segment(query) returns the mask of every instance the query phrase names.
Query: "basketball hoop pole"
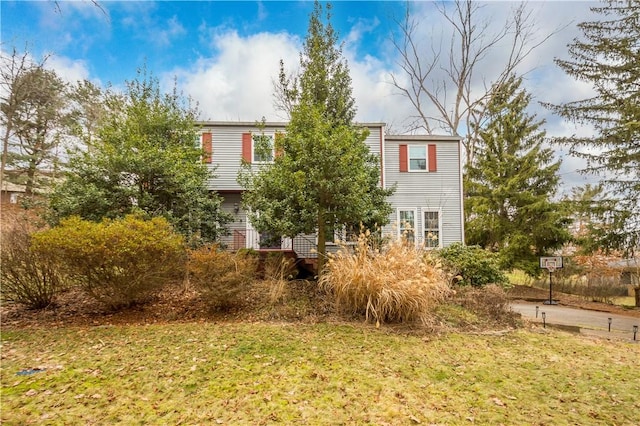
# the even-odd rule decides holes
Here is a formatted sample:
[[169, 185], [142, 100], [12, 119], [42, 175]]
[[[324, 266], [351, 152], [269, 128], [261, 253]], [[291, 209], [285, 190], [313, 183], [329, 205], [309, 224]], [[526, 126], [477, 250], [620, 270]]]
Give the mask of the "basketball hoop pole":
[[548, 269], [549, 273], [549, 281], [550, 285], [549, 298], [549, 302], [548, 300], [549, 305], [551, 305], [553, 304], [552, 293], [552, 273], [551, 268]]
[[548, 257], [542, 256], [544, 257], [540, 257], [540, 263], [539, 265], [541, 269], [546, 269], [549, 274], [549, 300], [545, 300], [543, 303], [546, 305], [554, 305], [559, 303], [553, 300], [553, 287], [552, 274], [558, 269], [563, 268], [563, 261], [561, 256], [552, 256]]
[[553, 285], [552, 280], [552, 273], [556, 270], [557, 264], [554, 260], [546, 260], [544, 264], [544, 267], [548, 270], [549, 276], [549, 300], [544, 302], [544, 304], [549, 305], [553, 305], [558, 303], [554, 301], [552, 295], [552, 289]]

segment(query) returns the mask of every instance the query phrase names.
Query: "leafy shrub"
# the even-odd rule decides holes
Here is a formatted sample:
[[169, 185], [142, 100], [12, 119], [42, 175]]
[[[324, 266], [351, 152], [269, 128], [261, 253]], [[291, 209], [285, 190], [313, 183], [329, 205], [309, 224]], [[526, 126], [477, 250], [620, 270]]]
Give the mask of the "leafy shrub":
[[220, 250], [217, 245], [199, 247], [189, 252], [188, 268], [190, 281], [198, 291], [202, 293], [207, 304], [213, 308], [220, 309], [227, 309], [238, 303], [241, 297], [250, 287], [256, 278], [258, 263], [258, 257], [250, 252], [243, 252], [233, 253]]
[[2, 283], [0, 287], [2, 300], [20, 303], [32, 309], [41, 309], [51, 305], [55, 297], [63, 287], [63, 279], [54, 260], [47, 253], [31, 248], [31, 231], [26, 223], [17, 223], [3, 234], [0, 257], [1, 257], [0, 279]]
[[106, 219], [99, 223], [90, 222], [74, 217], [62, 221], [59, 226], [34, 235], [34, 243], [38, 250], [58, 259], [73, 282], [77, 284], [91, 296], [113, 309], [129, 306], [134, 303], [141, 302], [151, 294], [169, 283], [177, 281], [184, 276], [185, 258], [183, 237], [175, 233], [167, 221], [161, 217], [146, 221], [131, 215], [122, 219], [112, 220]]
[[346, 246], [336, 253], [330, 256], [320, 281], [322, 285], [333, 293], [338, 307], [365, 315], [366, 320], [370, 317], [375, 320], [377, 325], [384, 321], [409, 322], [417, 320], [427, 323], [432, 319], [431, 309], [442, 301], [449, 292], [445, 278], [439, 266], [433, 262], [428, 254], [400, 240], [390, 242], [378, 249], [372, 248], [371, 234], [367, 231], [360, 235], [354, 247]]
[[454, 277], [455, 283], [462, 286], [466, 286], [481, 287], [490, 284], [495, 284], [503, 286], [507, 286], [509, 283], [507, 276], [500, 269], [497, 255], [487, 251], [478, 246], [466, 246], [461, 243], [455, 243], [445, 248], [438, 250], [438, 254], [450, 275]]

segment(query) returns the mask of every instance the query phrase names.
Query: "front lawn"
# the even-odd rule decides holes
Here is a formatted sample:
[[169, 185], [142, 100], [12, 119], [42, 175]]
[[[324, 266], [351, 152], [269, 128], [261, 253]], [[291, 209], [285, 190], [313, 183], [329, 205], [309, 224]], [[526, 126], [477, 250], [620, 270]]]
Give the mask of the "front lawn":
[[357, 324], [327, 323], [316, 324], [232, 323], [197, 322], [185, 324], [2, 329], [1, 422], [6, 425], [89, 424], [188, 424], [311, 424], [315, 425], [356, 424], [511, 424], [601, 424], [640, 425], [640, 381], [638, 377], [640, 346], [632, 343], [590, 339], [557, 331], [536, 329], [487, 334], [466, 334], [426, 335]]

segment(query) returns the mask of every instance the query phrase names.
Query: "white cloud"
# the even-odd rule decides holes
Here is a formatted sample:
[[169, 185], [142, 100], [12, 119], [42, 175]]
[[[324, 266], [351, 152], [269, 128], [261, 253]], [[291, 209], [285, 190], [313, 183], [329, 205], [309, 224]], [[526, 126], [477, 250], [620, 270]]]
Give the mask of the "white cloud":
[[45, 61], [45, 68], [55, 71], [58, 76], [64, 81], [68, 83], [75, 83], [78, 81], [88, 79], [90, 78], [90, 73], [84, 60], [73, 60], [64, 56], [52, 55]]
[[[53, 71], [64, 81], [68, 83], [75, 83], [80, 80], [90, 79], [90, 72], [87, 67], [87, 63], [83, 60], [73, 60], [67, 57], [56, 55], [45, 56], [44, 61], [35, 59], [30, 53], [26, 53], [26, 64], [40, 64], [44, 62], [44, 68]], [[12, 53], [1, 48], [0, 56], [2, 57], [2, 66], [8, 68]], [[18, 52], [19, 58], [22, 53]]]
[[273, 108], [273, 82], [278, 76], [280, 59], [284, 60], [286, 67], [298, 66], [299, 38], [283, 33], [277, 34], [261, 33], [242, 38], [234, 31], [226, 31], [213, 36], [211, 43], [216, 52], [215, 56], [200, 58], [192, 68], [174, 70], [167, 74], [177, 75], [179, 87], [199, 103], [202, 118], [208, 120], [230, 120], [251, 121], [260, 120], [263, 116], [268, 120], [274, 121], [284, 119]]
[[155, 31], [153, 39], [156, 44], [162, 46], [169, 46], [172, 42], [172, 40], [187, 33], [183, 25], [179, 21], [175, 15], [167, 21], [162, 27], [166, 29], [163, 29]]
[[[181, 89], [199, 103], [203, 119], [253, 121], [264, 117], [268, 120], [278, 121], [285, 118], [281, 112], [275, 110], [273, 104], [273, 82], [278, 76], [280, 59], [284, 60], [286, 72], [292, 72], [298, 69], [301, 44], [300, 38], [284, 33], [262, 33], [242, 38], [233, 30], [207, 30], [211, 36], [211, 45], [217, 54], [207, 57], [203, 57], [191, 68], [173, 70], [164, 77], [166, 81], [175, 74]], [[351, 72], [353, 91], [357, 109], [357, 120], [363, 122], [386, 122], [399, 129], [406, 115], [411, 113], [403, 99], [396, 95], [390, 81], [390, 71], [383, 62], [371, 55], [359, 59], [347, 48], [345, 55]]]
[[379, 26], [380, 22], [378, 18], [374, 17], [373, 19], [357, 19], [355, 23], [345, 38], [345, 44], [355, 44], [359, 43], [364, 33], [368, 33], [372, 32]]

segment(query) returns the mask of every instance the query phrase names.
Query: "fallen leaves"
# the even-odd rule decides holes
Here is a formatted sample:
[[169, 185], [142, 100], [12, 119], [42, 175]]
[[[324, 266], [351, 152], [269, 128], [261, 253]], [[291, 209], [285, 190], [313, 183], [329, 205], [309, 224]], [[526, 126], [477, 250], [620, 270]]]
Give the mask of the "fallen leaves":
[[503, 401], [496, 397], [495, 397], [490, 400], [496, 405], [502, 407], [506, 407], [506, 405]]

